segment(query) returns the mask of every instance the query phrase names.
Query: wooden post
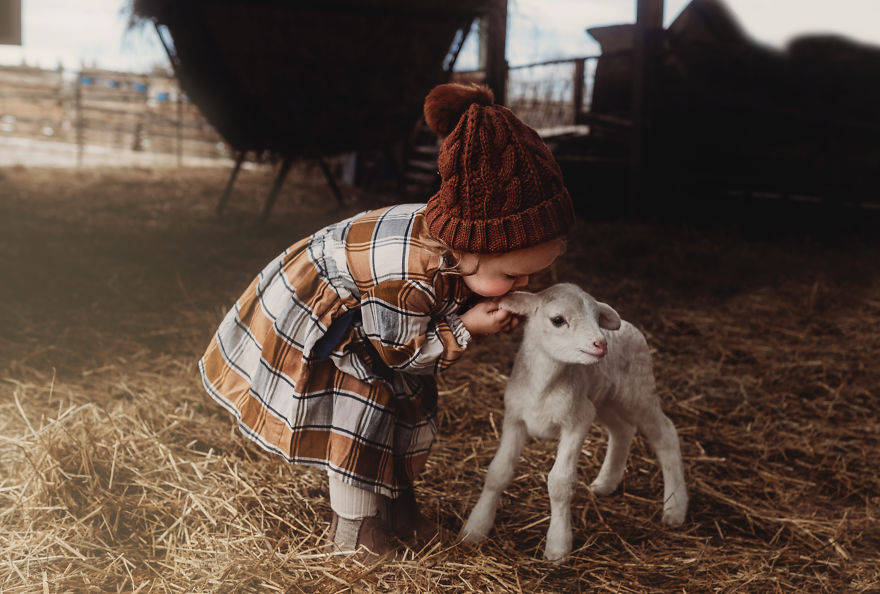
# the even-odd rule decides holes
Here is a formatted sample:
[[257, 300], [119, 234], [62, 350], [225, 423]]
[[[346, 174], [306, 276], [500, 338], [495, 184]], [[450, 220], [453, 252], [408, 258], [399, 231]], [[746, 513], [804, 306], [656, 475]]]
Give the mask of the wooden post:
[[637, 0], [637, 18], [634, 29], [633, 64], [632, 129], [630, 152], [629, 190], [624, 210], [629, 217], [642, 211], [642, 202], [649, 186], [650, 168], [650, 155], [646, 154], [646, 145], [651, 136], [652, 97], [655, 90], [653, 84], [657, 62], [656, 55], [659, 37], [663, 26], [663, 0]]
[[284, 157], [281, 167], [278, 173], [268, 196], [267, 197], [261, 217], [260, 222], [265, 222], [268, 218], [286, 177], [291, 169], [292, 163], [292, 158], [288, 157]]
[[329, 167], [323, 158], [318, 158], [317, 160], [322, 171], [337, 201], [340, 205], [344, 205], [344, 199], [342, 194]]
[[220, 199], [216, 208], [216, 212], [218, 216], [222, 215], [232, 190], [233, 186], [238, 174], [246, 153], [246, 151], [240, 150], [237, 155], [235, 164], [225, 189]]
[[578, 125], [581, 120], [583, 108], [584, 92], [585, 63], [587, 59], [577, 59], [575, 63], [573, 83], [573, 106], [574, 110], [573, 119], [573, 124]]
[[22, 45], [22, 0], [7, 0], [0, 3], [0, 45]]
[[507, 14], [507, 0], [488, 0], [489, 8], [487, 14], [480, 20], [480, 39], [479, 54], [480, 68], [486, 72], [486, 83], [493, 91], [496, 103], [502, 105], [506, 103], [506, 98], [508, 67], [506, 58]]
[[177, 97], [177, 163], [178, 167], [182, 167], [183, 161], [183, 146], [182, 127], [183, 109], [182, 90], [178, 88]]
[[82, 72], [78, 72], [75, 90], [75, 107], [76, 129], [77, 157], [77, 168], [82, 167], [83, 162], [84, 140], [84, 122], [82, 104]]

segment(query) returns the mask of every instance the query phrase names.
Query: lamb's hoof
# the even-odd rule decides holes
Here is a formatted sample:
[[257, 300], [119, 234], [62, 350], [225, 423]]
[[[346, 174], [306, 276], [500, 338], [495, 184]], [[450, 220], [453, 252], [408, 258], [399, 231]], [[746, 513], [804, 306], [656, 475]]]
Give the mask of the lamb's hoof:
[[494, 524], [494, 514], [484, 514], [479, 505], [471, 512], [459, 534], [459, 540], [466, 543], [475, 544], [481, 542], [486, 539]]
[[606, 496], [612, 494], [616, 489], [618, 485], [604, 482], [595, 481], [590, 485], [590, 489], [596, 496]]
[[477, 544], [483, 542], [488, 537], [488, 532], [484, 532], [476, 530], [466, 524], [460, 532], [458, 537], [459, 541], [468, 544]]
[[663, 523], [669, 526], [673, 526], [673, 527], [682, 525], [685, 519], [687, 509], [685, 505], [680, 507], [664, 510], [662, 519]]

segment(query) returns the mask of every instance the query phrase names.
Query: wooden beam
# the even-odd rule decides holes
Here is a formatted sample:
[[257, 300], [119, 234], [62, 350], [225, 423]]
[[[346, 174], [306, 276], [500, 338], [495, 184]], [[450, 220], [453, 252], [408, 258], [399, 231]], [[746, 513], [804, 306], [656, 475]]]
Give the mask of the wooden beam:
[[573, 103], [574, 109], [573, 124], [577, 125], [581, 122], [584, 98], [585, 59], [575, 60], [575, 65], [573, 77]]
[[630, 156], [629, 190], [624, 210], [629, 217], [642, 213], [646, 191], [649, 186], [650, 166], [650, 155], [646, 154], [647, 141], [650, 136], [652, 107], [651, 100], [655, 91], [654, 84], [657, 61], [656, 56], [660, 34], [663, 28], [663, 0], [637, 0], [637, 17], [634, 30], [633, 65], [632, 130]]
[[340, 205], [344, 205], [344, 199], [342, 194], [329, 167], [323, 158], [318, 158], [317, 160], [329, 186]]
[[0, 0], [0, 45], [22, 45], [22, 4], [21, 0]]
[[81, 168], [83, 163], [84, 153], [84, 117], [82, 105], [82, 80], [83, 76], [81, 70], [77, 75], [75, 91], [75, 109], [76, 135], [75, 133], [77, 148], [77, 167]]
[[292, 158], [288, 157], [285, 157], [268, 196], [267, 196], [263, 211], [260, 219], [261, 223], [267, 220], [287, 175], [288, 175], [292, 165]]
[[242, 150], [243, 151], [238, 151], [235, 164], [227, 184], [216, 208], [216, 212], [218, 216], [222, 215], [231, 193], [234, 184], [245, 156], [246, 152]]
[[486, 83], [493, 91], [496, 104], [506, 104], [507, 76], [508, 66], [506, 58], [506, 46], [508, 6], [507, 0], [489, 0], [488, 4], [489, 8], [487, 14], [480, 19], [480, 68], [486, 72]]

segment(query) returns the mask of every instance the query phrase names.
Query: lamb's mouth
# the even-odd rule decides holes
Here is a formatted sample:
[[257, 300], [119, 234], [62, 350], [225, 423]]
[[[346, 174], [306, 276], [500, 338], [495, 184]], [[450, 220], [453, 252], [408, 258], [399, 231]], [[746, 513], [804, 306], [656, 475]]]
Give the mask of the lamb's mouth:
[[583, 349], [578, 349], [580, 352], [589, 355], [598, 359], [604, 357], [606, 353], [601, 353], [593, 352]]

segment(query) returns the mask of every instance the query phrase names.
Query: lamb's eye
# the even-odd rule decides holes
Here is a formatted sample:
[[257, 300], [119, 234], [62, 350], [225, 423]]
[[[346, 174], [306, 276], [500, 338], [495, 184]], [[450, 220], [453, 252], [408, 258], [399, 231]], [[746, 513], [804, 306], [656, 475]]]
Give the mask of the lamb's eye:
[[550, 319], [551, 323], [556, 327], [559, 327], [567, 323], [564, 317], [558, 315], [551, 318]]

